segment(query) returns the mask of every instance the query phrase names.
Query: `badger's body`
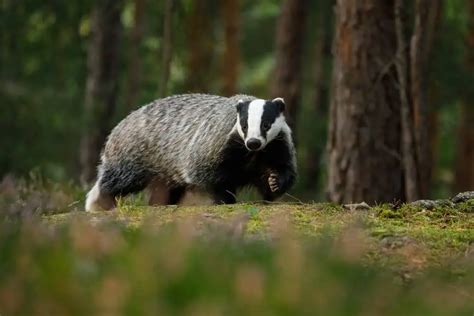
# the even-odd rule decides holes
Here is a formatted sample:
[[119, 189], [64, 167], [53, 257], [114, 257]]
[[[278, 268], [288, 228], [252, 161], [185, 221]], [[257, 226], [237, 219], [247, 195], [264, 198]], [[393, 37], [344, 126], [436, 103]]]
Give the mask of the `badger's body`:
[[[177, 204], [187, 190], [197, 189], [209, 193], [216, 203], [234, 203], [236, 189], [248, 185], [255, 185], [266, 200], [273, 200], [288, 190], [294, 182], [296, 171], [294, 151], [290, 130], [285, 122], [278, 130], [278, 134], [260, 150], [250, 151], [246, 145], [244, 133], [241, 127], [237, 108], [261, 101], [251, 96], [239, 95], [230, 98], [199, 94], [190, 94], [169, 97], [155, 101], [133, 112], [116, 126], [109, 136], [102, 154], [97, 183], [88, 195], [86, 210], [94, 209], [98, 206], [107, 209], [115, 206], [115, 197], [140, 191], [149, 186], [152, 193], [151, 202], [162, 204]], [[272, 190], [269, 183], [277, 184], [278, 190]], [[274, 112], [274, 123], [280, 115]]]

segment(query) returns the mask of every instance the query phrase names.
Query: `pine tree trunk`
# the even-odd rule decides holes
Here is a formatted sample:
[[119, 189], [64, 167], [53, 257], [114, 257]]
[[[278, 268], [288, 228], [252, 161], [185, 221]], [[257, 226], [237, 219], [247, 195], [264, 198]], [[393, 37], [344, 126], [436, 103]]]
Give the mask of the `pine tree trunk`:
[[239, 0], [227, 0], [222, 2], [222, 14], [224, 26], [225, 46], [224, 48], [222, 70], [223, 74], [223, 93], [227, 96], [235, 95], [237, 91], [237, 83], [239, 71], [240, 59], [239, 31], [240, 27], [240, 15]]
[[213, 41], [211, 25], [212, 17], [210, 17], [210, 1], [192, 1], [192, 9], [186, 22], [187, 41], [188, 49], [187, 72], [186, 88], [188, 92], [197, 92], [204, 93], [209, 91], [209, 76], [213, 55]]
[[[315, 122], [320, 122], [327, 116], [328, 106], [328, 87], [326, 75], [324, 69], [324, 64], [327, 59], [332, 58], [330, 50], [331, 42], [327, 25], [328, 21], [327, 14], [329, 13], [321, 8], [317, 13], [317, 32], [314, 44], [314, 52], [313, 56], [314, 60], [314, 95], [312, 101], [313, 109], [312, 107], [311, 115]], [[308, 182], [307, 188], [309, 192], [317, 192], [321, 171], [321, 162], [324, 150], [323, 146], [320, 146], [320, 142], [315, 142], [308, 146], [308, 152], [306, 162], [306, 171]]]
[[[474, 190], [474, 103], [471, 92], [463, 96], [463, 100], [461, 110], [461, 121], [458, 133], [457, 157], [455, 175], [455, 188], [456, 192]], [[468, 20], [469, 26], [466, 41], [466, 66], [473, 75], [474, 73], [474, 4], [472, 1], [468, 1]]]
[[353, 1], [338, 0], [336, 6], [336, 32], [334, 42], [334, 61], [328, 145], [329, 173], [327, 192], [330, 200], [337, 202], [356, 202], [365, 201], [370, 203], [391, 201], [404, 198], [403, 177], [400, 146], [400, 98], [396, 83], [396, 70], [393, 63], [396, 52], [396, 39], [393, 0], [377, 1], [379, 0]]
[[81, 181], [85, 184], [90, 183], [95, 177], [100, 152], [110, 128], [110, 119], [115, 109], [118, 83], [119, 43], [121, 32], [121, 18], [122, 2], [115, 0], [97, 0], [91, 15], [91, 36], [88, 51], [88, 73], [85, 94], [84, 106], [85, 120], [85, 129], [82, 136], [80, 149]]
[[397, 42], [397, 48], [395, 65], [397, 70], [400, 99], [401, 137], [402, 146], [401, 146], [405, 193], [405, 197], [407, 201], [414, 201], [420, 198], [419, 171], [419, 165], [417, 157], [416, 145], [416, 141], [414, 133], [414, 128], [412, 108], [408, 95], [408, 70], [407, 49], [408, 45], [405, 39], [405, 24], [402, 16], [403, 0], [395, 0], [394, 11]]
[[134, 0], [134, 24], [130, 36], [129, 57], [128, 78], [126, 104], [129, 109], [132, 109], [138, 106], [138, 98], [140, 89], [141, 73], [141, 62], [139, 50], [143, 37], [143, 30], [144, 0]]
[[432, 131], [432, 127], [430, 124], [430, 108], [427, 100], [428, 76], [428, 62], [430, 58], [436, 28], [439, 21], [441, 5], [440, 0], [416, 0], [415, 5], [415, 15], [414, 28], [410, 45], [410, 74], [412, 105], [413, 105], [414, 133], [416, 144], [416, 151], [419, 182], [419, 196], [426, 199], [430, 193], [431, 181], [432, 157], [430, 138]]
[[271, 93], [273, 97], [283, 97], [286, 104], [286, 116], [289, 122], [290, 126], [295, 127], [297, 114], [301, 95], [301, 79], [304, 36], [305, 23], [308, 9], [308, 0], [284, 0], [278, 20], [276, 34], [276, 61], [273, 85]]
[[174, 0], [166, 0], [165, 5], [164, 20], [164, 24], [162, 61], [162, 68], [159, 89], [159, 96], [164, 98], [167, 94], [168, 90], [168, 86], [172, 56], [172, 26], [173, 18]]

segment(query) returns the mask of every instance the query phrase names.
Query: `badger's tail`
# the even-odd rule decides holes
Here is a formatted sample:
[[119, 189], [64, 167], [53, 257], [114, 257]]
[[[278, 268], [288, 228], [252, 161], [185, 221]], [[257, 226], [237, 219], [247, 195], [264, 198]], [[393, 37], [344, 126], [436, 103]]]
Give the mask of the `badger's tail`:
[[107, 210], [115, 208], [116, 202], [114, 196], [110, 194], [103, 192], [100, 186], [102, 175], [102, 173], [99, 169], [99, 175], [98, 179], [90, 191], [86, 194], [85, 210], [88, 212], [93, 211], [103, 210]]
[[96, 182], [92, 189], [87, 193], [85, 205], [85, 210], [89, 212], [90, 211], [96, 211], [100, 208], [98, 204], [99, 196], [100, 198], [100, 193], [98, 185], [98, 182]]

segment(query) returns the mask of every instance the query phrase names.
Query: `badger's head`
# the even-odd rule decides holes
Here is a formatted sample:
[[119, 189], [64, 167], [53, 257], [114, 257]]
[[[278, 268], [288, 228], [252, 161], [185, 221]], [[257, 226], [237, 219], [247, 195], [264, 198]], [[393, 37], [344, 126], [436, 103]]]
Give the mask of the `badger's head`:
[[289, 133], [289, 128], [285, 121], [284, 113], [285, 105], [283, 98], [275, 98], [277, 99], [269, 100], [257, 99], [250, 101], [239, 100], [237, 107], [237, 117], [236, 128], [245, 145], [248, 150], [253, 151], [262, 150], [267, 144], [273, 140], [282, 132]]

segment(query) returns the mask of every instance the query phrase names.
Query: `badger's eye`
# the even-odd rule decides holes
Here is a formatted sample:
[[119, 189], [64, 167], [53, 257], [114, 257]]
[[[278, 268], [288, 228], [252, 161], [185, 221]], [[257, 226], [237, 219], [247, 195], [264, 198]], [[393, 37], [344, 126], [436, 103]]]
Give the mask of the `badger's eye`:
[[241, 123], [241, 127], [243, 132], [246, 132], [248, 127], [246, 123]]
[[269, 122], [263, 122], [262, 124], [262, 128], [266, 131], [268, 131], [270, 129], [271, 125]]

